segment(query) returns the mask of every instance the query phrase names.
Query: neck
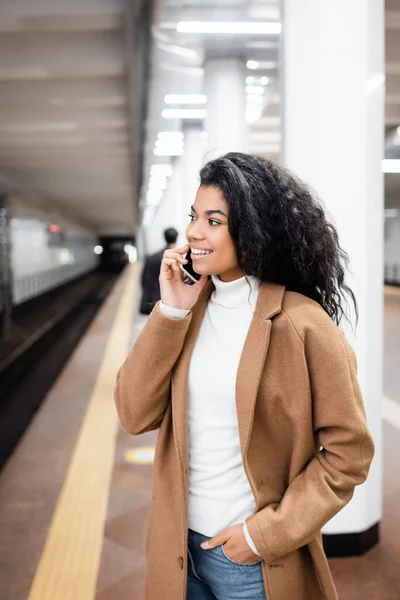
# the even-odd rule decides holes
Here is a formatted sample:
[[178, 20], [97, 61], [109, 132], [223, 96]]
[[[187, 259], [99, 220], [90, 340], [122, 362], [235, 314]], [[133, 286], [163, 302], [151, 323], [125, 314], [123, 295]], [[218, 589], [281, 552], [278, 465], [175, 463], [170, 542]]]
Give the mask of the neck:
[[219, 274], [218, 276], [221, 281], [226, 282], [231, 282], [241, 278], [244, 276], [243, 272], [238, 267], [236, 268], [231, 270], [224, 273]]

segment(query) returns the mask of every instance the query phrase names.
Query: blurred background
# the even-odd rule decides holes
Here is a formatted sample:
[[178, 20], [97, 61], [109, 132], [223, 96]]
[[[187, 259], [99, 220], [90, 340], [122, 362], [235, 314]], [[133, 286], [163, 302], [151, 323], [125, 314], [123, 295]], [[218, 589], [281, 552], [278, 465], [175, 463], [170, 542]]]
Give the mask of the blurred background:
[[[154, 274], [165, 246], [184, 243], [188, 211], [197, 190], [199, 169], [205, 162], [230, 150], [249, 152], [285, 163], [317, 191], [338, 227], [341, 243], [350, 255], [351, 278], [361, 308], [358, 332], [346, 331], [357, 352], [360, 381], [377, 450], [370, 477], [347, 508], [324, 528], [324, 541], [341, 599], [400, 600], [400, 224], [400, 0], [216, 0], [0, 0], [0, 600], [101, 600], [144, 597], [144, 530], [151, 491], [151, 467], [156, 437], [151, 433], [134, 440], [119, 428], [112, 401], [115, 374], [158, 294]], [[172, 227], [177, 235], [164, 235]]]

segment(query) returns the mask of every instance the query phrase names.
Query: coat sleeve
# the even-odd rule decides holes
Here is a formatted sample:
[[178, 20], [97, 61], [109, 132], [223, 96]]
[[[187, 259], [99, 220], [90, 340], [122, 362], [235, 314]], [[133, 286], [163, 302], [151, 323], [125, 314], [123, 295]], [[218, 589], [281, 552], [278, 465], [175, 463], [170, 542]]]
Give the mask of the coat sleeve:
[[131, 434], [139, 434], [158, 428], [161, 423], [170, 398], [171, 377], [173, 368], [182, 350], [191, 319], [192, 313], [183, 319], [174, 319], [166, 317], [162, 314], [158, 305], [156, 305], [118, 373], [114, 395], [117, 411], [123, 427]]
[[322, 527], [327, 522], [349, 502], [354, 492], [354, 488], [366, 479], [374, 452], [374, 445], [366, 424], [365, 411], [356, 375], [356, 361], [355, 354], [338, 327], [328, 318], [305, 332], [303, 339], [312, 395], [314, 430], [318, 451], [314, 457], [289, 485], [279, 504], [265, 507], [246, 521], [251, 536], [262, 557], [267, 561], [271, 562], [306, 544], [313, 539]]

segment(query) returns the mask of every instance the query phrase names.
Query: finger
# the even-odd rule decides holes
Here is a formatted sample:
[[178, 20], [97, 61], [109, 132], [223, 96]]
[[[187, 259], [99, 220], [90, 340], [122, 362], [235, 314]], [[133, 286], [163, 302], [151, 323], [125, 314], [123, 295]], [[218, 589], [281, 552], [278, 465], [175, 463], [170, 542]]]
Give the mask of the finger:
[[186, 245], [180, 248], [174, 248], [174, 252], [175, 251], [179, 253], [182, 254], [187, 252], [189, 248], [189, 244], [186, 244]]
[[164, 256], [167, 255], [176, 254], [180, 256], [187, 253], [189, 249], [189, 245], [187, 245], [181, 248], [177, 248], [169, 249], [165, 250], [164, 255]]
[[162, 270], [165, 272], [169, 271], [173, 263], [172, 259], [163, 259], [161, 263]]
[[163, 259], [161, 263], [160, 275], [164, 275], [172, 274], [174, 270], [174, 265], [178, 264], [177, 263], [174, 259]]
[[177, 264], [177, 260], [174, 258], [164, 258], [162, 262], [163, 263], [168, 266], [172, 266]]
[[211, 538], [207, 541], [202, 543], [201, 546], [204, 549], [210, 549], [214, 548], [223, 544], [229, 539], [229, 535], [227, 531], [225, 530]]
[[166, 251], [164, 255], [164, 259], [173, 259], [183, 264], [185, 264], [188, 262], [186, 258], [185, 258], [181, 255], [175, 252], [170, 251]]

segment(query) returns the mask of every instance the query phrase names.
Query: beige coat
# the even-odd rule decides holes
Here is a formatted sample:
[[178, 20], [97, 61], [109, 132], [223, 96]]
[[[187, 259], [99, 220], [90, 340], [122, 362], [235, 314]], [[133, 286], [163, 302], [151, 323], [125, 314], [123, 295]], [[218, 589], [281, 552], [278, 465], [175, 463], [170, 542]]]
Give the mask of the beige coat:
[[[365, 480], [373, 454], [373, 443], [366, 426], [364, 408], [357, 381], [355, 355], [342, 333], [318, 304], [304, 296], [274, 284], [263, 284], [242, 354], [237, 376], [236, 395], [238, 422], [243, 463], [256, 500], [256, 511], [246, 521], [252, 538], [263, 559], [262, 564], [267, 600], [337, 600], [337, 595], [322, 546], [320, 528], [349, 502], [356, 486]], [[146, 546], [147, 559], [146, 600], [185, 600], [187, 565], [188, 481], [189, 469], [187, 407], [189, 362], [213, 285], [210, 280], [191, 313], [184, 320], [173, 320], [164, 316], [156, 306], [118, 375], [115, 396], [119, 418], [128, 432], [136, 435], [160, 427], [155, 457], [153, 493], [149, 519]]]

